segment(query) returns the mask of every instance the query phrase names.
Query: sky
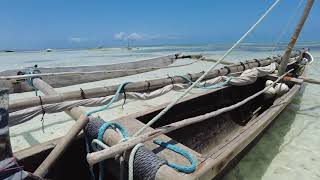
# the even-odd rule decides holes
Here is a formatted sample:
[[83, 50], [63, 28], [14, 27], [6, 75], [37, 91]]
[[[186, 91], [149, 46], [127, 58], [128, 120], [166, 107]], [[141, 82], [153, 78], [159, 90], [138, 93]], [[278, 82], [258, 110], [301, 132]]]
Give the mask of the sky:
[[[274, 0], [186, 0], [103, 0], [55, 0], [51, 1], [39, 0], [2, 0], [0, 7], [0, 49], [35, 49], [58, 48], [82, 48], [103, 46], [107, 47], [118, 46], [126, 46], [128, 38], [133, 45], [203, 44], [226, 43], [231, 43], [236, 41], [270, 7]], [[244, 42], [250, 42], [271, 43], [280, 41], [287, 42], [301, 14], [307, 0], [282, 0], [271, 13]], [[315, 4], [298, 41], [303, 42], [320, 42], [320, 2], [315, 0]]]

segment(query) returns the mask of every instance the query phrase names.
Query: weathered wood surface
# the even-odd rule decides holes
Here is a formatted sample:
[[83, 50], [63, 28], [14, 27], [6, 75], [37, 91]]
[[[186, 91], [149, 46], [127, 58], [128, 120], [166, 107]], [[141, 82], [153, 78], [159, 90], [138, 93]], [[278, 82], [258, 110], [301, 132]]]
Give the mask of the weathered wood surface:
[[320, 85], [320, 81], [315, 79], [309, 78], [299, 78], [301, 79], [305, 82], [312, 84], [316, 84]]
[[291, 101], [296, 96], [300, 89], [300, 85], [295, 85], [291, 90], [280, 98], [276, 100], [270, 108], [253, 120], [252, 120], [245, 126], [239, 131], [239, 133], [234, 135], [234, 138], [229, 138], [231, 139], [215, 149], [217, 150], [211, 155], [202, 163], [200, 168], [194, 173], [190, 175], [190, 179], [211, 179], [217, 175], [227, 166], [230, 161], [246, 147], [272, 122]]
[[12, 150], [10, 141], [9, 126], [8, 124], [9, 118], [8, 108], [9, 104], [9, 94], [8, 89], [0, 89], [0, 161], [1, 161], [7, 158], [12, 157]]
[[[61, 140], [55, 147], [51, 153], [48, 156], [41, 164], [35, 172], [34, 174], [38, 176], [43, 177], [48, 173], [49, 169], [53, 166], [56, 161], [62, 154], [66, 149], [87, 123], [88, 121], [88, 117], [84, 115], [84, 111], [81, 107], [76, 107], [69, 110], [65, 110], [66, 113], [74, 119], [78, 119], [78, 120]], [[33, 80], [33, 85], [39, 90], [45, 94], [49, 95], [52, 94], [57, 94], [57, 93], [52, 87], [42, 80], [38, 78], [37, 78]]]
[[[41, 71], [41, 74], [23, 75], [16, 75], [18, 70], [11, 70], [0, 72], [0, 75], [7, 74], [4, 76], [0, 76], [0, 85], [3, 87], [8, 87], [11, 93], [18, 93], [30, 91], [34, 89], [28, 85], [26, 79], [32, 77], [40, 77], [46, 82], [50, 85], [55, 88], [90, 82], [120, 77], [132, 75], [147, 72], [152, 71], [163, 68], [173, 68], [167, 65], [169, 65], [176, 61], [176, 55], [169, 55], [171, 56], [166, 56], [152, 59], [148, 60], [110, 65], [89, 66], [69, 67], [47, 68], [36, 68]], [[182, 65], [172, 66], [175, 67], [184, 66]], [[12, 75], [14, 71], [16, 74]]]
[[[186, 80], [180, 77], [174, 77], [170, 78], [163, 78], [147, 81], [142, 81], [128, 84], [124, 89], [129, 92], [129, 91], [134, 92], [140, 92], [160, 88], [167, 85], [174, 83], [186, 83]], [[59, 94], [60, 95], [52, 95], [43, 97], [42, 100], [43, 104], [48, 104], [57, 103], [65, 101], [75, 100], [79, 100], [83, 98], [81, 91], [77, 90]], [[120, 85], [114, 85], [114, 86], [91, 88], [92, 89], [83, 89], [86, 98], [102, 97], [110, 95], [113, 95], [116, 91]], [[33, 98], [29, 98], [17, 100], [11, 103], [9, 107], [10, 112], [12, 112], [23, 109], [40, 105], [39, 98], [35, 97], [31, 97]], [[231, 73], [242, 72], [244, 69], [244, 67], [238, 63], [233, 65], [211, 71], [206, 77], [205, 79], [210, 79], [218, 76], [227, 75]], [[266, 66], [281, 59], [278, 57], [271, 58], [261, 59], [258, 64], [257, 60], [247, 61], [243, 64], [246, 69], [260, 66]], [[204, 73], [200, 72], [201, 73], [196, 73], [185, 76], [193, 80], [195, 80], [200, 77]], [[297, 58], [299, 56], [293, 56]]]
[[123, 152], [128, 149], [133, 148], [136, 144], [144, 142], [155, 138], [162, 134], [166, 134], [173, 131], [193, 124], [201, 122], [210, 118], [215, 117], [223, 113], [225, 113], [235, 109], [244, 105], [248, 102], [264, 93], [282, 79], [282, 78], [291, 71], [288, 72], [281, 76], [275, 81], [271, 84], [262, 90], [250, 96], [245, 99], [230, 106], [225, 107], [209, 113], [202, 115], [185, 119], [177, 122], [166, 125], [144, 134], [133, 138], [121, 143], [107, 149], [96, 152], [91, 153], [87, 155], [87, 160], [90, 165], [93, 165], [97, 163], [112, 157]]

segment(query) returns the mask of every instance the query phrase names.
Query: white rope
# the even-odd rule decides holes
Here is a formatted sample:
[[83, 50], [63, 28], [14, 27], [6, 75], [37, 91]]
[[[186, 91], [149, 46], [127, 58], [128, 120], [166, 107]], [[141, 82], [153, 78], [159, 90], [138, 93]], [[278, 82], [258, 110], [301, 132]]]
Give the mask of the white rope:
[[149, 127], [158, 120], [167, 112], [181, 99], [186, 95], [203, 79], [204, 79], [207, 74], [213, 69], [222, 61], [223, 61], [226, 56], [230, 54], [232, 50], [246, 38], [256, 27], [271, 11], [279, 2], [281, 0], [276, 0], [273, 4], [259, 19], [240, 39], [218, 60], [215, 64], [208, 68], [202, 76], [197, 79], [195, 83], [194, 83], [173, 101], [164, 109], [151, 120], [143, 127], [134, 134], [133, 137], [140, 135], [143, 131]]
[[129, 158], [128, 167], [129, 165], [128, 170], [128, 178], [129, 180], [133, 180], [134, 162], [134, 158], [136, 153], [139, 148], [143, 146], [143, 145], [144, 144], [140, 143], [136, 145], [135, 145], [130, 154]]

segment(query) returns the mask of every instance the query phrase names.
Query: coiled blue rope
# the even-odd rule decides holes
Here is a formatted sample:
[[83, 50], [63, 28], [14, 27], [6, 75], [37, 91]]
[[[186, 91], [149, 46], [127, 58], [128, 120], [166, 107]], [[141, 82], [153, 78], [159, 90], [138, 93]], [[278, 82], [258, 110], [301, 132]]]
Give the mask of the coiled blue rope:
[[196, 170], [196, 166], [197, 162], [195, 158], [190, 154], [186, 151], [179, 147], [159, 140], [154, 140], [153, 142], [158, 145], [162, 147], [166, 148], [179, 154], [185, 157], [191, 164], [190, 166], [184, 166], [180, 165], [170, 162], [167, 161], [167, 165], [175, 169], [180, 172], [187, 173], [191, 173], [195, 171]]
[[[221, 87], [222, 87], [228, 84], [231, 79], [231, 77], [229, 77], [225, 80], [227, 81], [217, 83], [213, 85], [209, 86], [204, 86], [196, 85], [197, 88], [208, 89], [215, 89]], [[194, 83], [192, 80], [187, 77], [183, 76], [178, 76], [176, 77], [180, 77], [192, 84]]]
[[88, 116], [89, 116], [93, 114], [94, 113], [100, 112], [105, 110], [109, 108], [118, 98], [123, 89], [126, 85], [130, 83], [131, 82], [125, 82], [121, 84], [118, 88], [115, 94], [112, 99], [111, 99], [109, 103], [108, 103], [104, 106], [95, 110], [90, 111], [85, 114]]

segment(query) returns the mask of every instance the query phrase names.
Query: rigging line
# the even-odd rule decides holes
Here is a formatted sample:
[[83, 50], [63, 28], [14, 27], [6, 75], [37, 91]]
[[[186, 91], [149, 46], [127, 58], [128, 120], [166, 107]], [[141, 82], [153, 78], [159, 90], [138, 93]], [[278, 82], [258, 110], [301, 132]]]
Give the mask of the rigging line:
[[164, 109], [153, 118], [143, 127], [139, 130], [133, 135], [134, 137], [140, 135], [145, 129], [149, 127], [155, 122], [158, 120], [168, 111], [181, 99], [191, 91], [204, 77], [222, 61], [223, 61], [226, 56], [230, 54], [232, 50], [236, 47], [253, 31], [257, 26], [271, 11], [280, 1], [281, 0], [276, 0], [272, 5], [258, 20], [234, 45], [214, 64], [206, 70], [204, 74], [197, 79], [193, 84], [180, 95], [174, 100]]
[[293, 22], [294, 19], [297, 15], [298, 11], [302, 5], [302, 4], [304, 0], [300, 0], [299, 4], [298, 4], [296, 9], [293, 12], [291, 16], [291, 18], [290, 16], [286, 25], [283, 29], [279, 36], [273, 45], [273, 49], [271, 51], [272, 55], [273, 54], [277, 46], [284, 35], [288, 30], [290, 26]]

